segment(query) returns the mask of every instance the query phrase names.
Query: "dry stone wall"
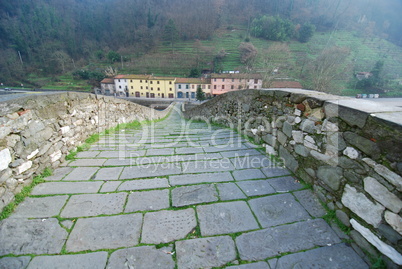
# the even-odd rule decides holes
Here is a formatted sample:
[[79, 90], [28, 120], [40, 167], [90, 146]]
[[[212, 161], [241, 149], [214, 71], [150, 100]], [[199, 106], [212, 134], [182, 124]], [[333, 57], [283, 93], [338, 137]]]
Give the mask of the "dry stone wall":
[[94, 95], [81, 93], [60, 93], [22, 98], [0, 103], [0, 211], [13, 200], [16, 194], [26, 185], [31, 183], [33, 176], [42, 173], [46, 167], [56, 168], [64, 161], [67, 154], [78, 146], [91, 135], [127, 122], [157, 119], [164, 117], [170, 109], [159, 111], [122, 100], [109, 97], [99, 97]]
[[233, 92], [218, 97], [198, 107], [186, 112], [186, 118], [196, 118], [221, 124], [237, 129], [265, 146], [267, 153], [278, 154], [288, 168], [306, 182], [312, 185], [317, 195], [330, 209], [335, 211], [338, 218], [343, 224], [351, 228], [350, 237], [361, 247], [356, 249], [363, 256], [368, 253], [375, 257], [380, 253], [391, 266], [402, 265], [402, 222], [401, 213], [402, 203], [401, 199], [402, 181], [402, 108], [385, 107], [376, 103], [302, 90], [253, 90]]

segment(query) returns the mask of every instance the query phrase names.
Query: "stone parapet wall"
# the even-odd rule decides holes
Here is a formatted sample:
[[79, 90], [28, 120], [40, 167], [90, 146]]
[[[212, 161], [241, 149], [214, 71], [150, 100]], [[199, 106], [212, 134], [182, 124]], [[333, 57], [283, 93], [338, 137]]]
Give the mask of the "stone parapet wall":
[[13, 200], [16, 194], [20, 192], [23, 187], [31, 183], [33, 176], [41, 174], [46, 167], [56, 168], [64, 161], [67, 154], [81, 144], [91, 135], [116, 126], [121, 123], [126, 123], [134, 121], [150, 120], [162, 118], [169, 112], [170, 108], [163, 111], [159, 111], [123, 100], [109, 97], [99, 97], [91, 94], [77, 93], [60, 93], [22, 98], [0, 103], [0, 211]]
[[330, 209], [335, 211], [338, 218], [343, 224], [351, 228], [350, 238], [354, 240], [353, 245], [362, 256], [369, 254], [375, 258], [380, 252], [390, 267], [402, 264], [402, 220], [401, 216], [402, 202], [402, 108], [386, 107], [373, 102], [331, 95], [312, 91], [288, 89], [271, 89], [269, 90], [251, 90], [234, 92], [223, 95], [185, 113], [186, 118], [195, 118], [222, 124], [237, 129], [265, 146], [269, 154], [278, 154], [286, 166], [297, 176], [312, 185], [317, 195]]

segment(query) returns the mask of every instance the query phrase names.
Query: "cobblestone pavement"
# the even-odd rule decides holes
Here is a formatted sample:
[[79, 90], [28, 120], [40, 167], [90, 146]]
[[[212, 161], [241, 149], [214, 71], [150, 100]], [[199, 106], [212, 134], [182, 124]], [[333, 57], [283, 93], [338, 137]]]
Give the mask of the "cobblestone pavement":
[[126, 130], [103, 137], [87, 151], [78, 153], [77, 159], [65, 164], [33, 189], [30, 197], [20, 204], [12, 215], [0, 223], [0, 268], [180, 268], [237, 268], [245, 269], [280, 268], [369, 268], [343, 239], [347, 238], [338, 228], [329, 226], [322, 218], [326, 212], [311, 191], [290, 174], [288, 170], [279, 167], [255, 146], [231, 130], [209, 126], [205, 123], [184, 121], [179, 112], [174, 111], [167, 120], [146, 126], [141, 130]]

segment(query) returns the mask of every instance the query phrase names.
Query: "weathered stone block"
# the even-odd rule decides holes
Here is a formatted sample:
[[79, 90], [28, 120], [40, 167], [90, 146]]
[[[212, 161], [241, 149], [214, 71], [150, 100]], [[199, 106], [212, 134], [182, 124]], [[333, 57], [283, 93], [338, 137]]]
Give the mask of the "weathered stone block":
[[236, 254], [235, 245], [230, 236], [221, 236], [219, 237], [204, 238], [181, 241], [176, 242], [177, 259], [178, 267], [182, 269], [205, 268], [220, 267], [236, 259]]
[[293, 156], [289, 151], [284, 148], [285, 147], [280, 146], [279, 151], [279, 156], [284, 159], [285, 165], [286, 167], [293, 172], [296, 172], [299, 167], [298, 161]]
[[355, 188], [347, 184], [345, 187], [344, 192], [342, 198], [342, 203], [351, 210], [364, 220], [370, 224], [377, 228], [380, 224], [382, 220], [382, 214], [385, 209], [382, 205], [374, 203], [367, 198], [363, 193], [359, 193]]
[[313, 137], [307, 135], [306, 137], [305, 135], [304, 142], [304, 146], [308, 148], [313, 150], [318, 151], [318, 148], [315, 141]]
[[23, 173], [31, 168], [33, 163], [31, 162], [33, 161], [28, 161], [23, 163], [15, 169], [16, 175], [19, 175]]
[[402, 208], [402, 202], [396, 195], [392, 193], [384, 186], [375, 179], [371, 177], [368, 177], [364, 179], [364, 189], [376, 200], [387, 208], [394, 212], [395, 213], [399, 213], [399, 212]]
[[402, 265], [402, 255], [399, 253], [393, 248], [382, 241], [369, 230], [357, 222], [357, 221], [353, 219], [352, 218], [351, 223], [354, 229], [358, 231], [364, 238], [374, 246], [382, 253], [388, 257], [395, 263], [399, 265]]
[[315, 122], [307, 119], [305, 119], [301, 124], [301, 130], [310, 134], [311, 134], [315, 133], [316, 129], [315, 131]]
[[289, 122], [285, 121], [283, 125], [283, 129], [282, 130], [284, 134], [288, 137], [292, 137], [292, 126]]
[[304, 140], [303, 133], [302, 131], [292, 131], [292, 136], [293, 140], [297, 143], [301, 143], [299, 144], [303, 143]]
[[357, 159], [359, 156], [359, 152], [355, 149], [351, 147], [347, 147], [343, 152], [343, 154], [347, 156], [351, 159]]
[[317, 177], [330, 187], [332, 189], [336, 191], [339, 190], [340, 184], [343, 177], [343, 171], [340, 167], [322, 166], [320, 168], [319, 166], [317, 173]]
[[384, 166], [380, 164], [378, 164], [372, 160], [368, 158], [364, 158], [363, 161], [364, 161], [376, 171], [374, 172], [376, 172], [383, 177], [389, 182], [395, 186], [398, 190], [398, 191], [402, 191], [402, 177], [390, 170]]
[[380, 154], [380, 150], [377, 144], [374, 142], [370, 140], [351, 132], [345, 132], [343, 135], [346, 141], [350, 144], [356, 147], [363, 152], [369, 156], [377, 159]]
[[6, 148], [0, 151], [0, 171], [7, 169], [12, 160], [10, 150], [7, 148]]
[[388, 224], [396, 231], [400, 234], [402, 235], [402, 218], [398, 215], [389, 211], [386, 211], [384, 217]]

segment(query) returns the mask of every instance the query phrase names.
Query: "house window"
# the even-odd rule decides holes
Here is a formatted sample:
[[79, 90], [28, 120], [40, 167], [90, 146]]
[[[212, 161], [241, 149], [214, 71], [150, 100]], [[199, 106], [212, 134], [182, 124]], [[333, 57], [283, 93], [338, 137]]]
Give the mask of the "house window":
[[225, 88], [225, 85], [222, 85], [222, 90], [226, 89]]
[[234, 78], [232, 78], [232, 82], [234, 82]]
[[160, 81], [157, 81], [157, 84], [160, 84]]
[[231, 85], [231, 89], [234, 89], [234, 85]]
[[170, 86], [172, 83], [170, 80], [169, 82]]
[[254, 89], [257, 89], [257, 86], [254, 86]]
[[258, 79], [255, 79], [254, 82], [256, 84], [258, 84]]
[[142, 83], [142, 80], [140, 80], [140, 83]]
[[133, 85], [132, 87], [131, 85], [131, 89], [134, 89]]
[[214, 89], [218, 88], [216, 87], [218, 86], [214, 85]]
[[169, 95], [169, 98], [174, 98], [174, 96], [171, 92]]
[[195, 89], [195, 85], [192, 85], [192, 89]]
[[225, 82], [225, 79], [223, 77], [222, 82]]
[[183, 85], [179, 84], [178, 86], [178, 90], [179, 89], [183, 88], [181, 86]]
[[153, 81], [150, 81], [150, 84], [153, 84]]
[[141, 86], [140, 89], [143, 90], [143, 86]]
[[153, 87], [151, 87], [151, 91], [153, 91]]
[[150, 98], [155, 98], [155, 94], [153, 93], [152, 92], [150, 96], [152, 97]]
[[211, 85], [208, 85], [208, 89], [211, 89]]
[[118, 81], [119, 82], [121, 82], [119, 78]]
[[146, 90], [148, 90], [148, 86], [146, 86]]
[[189, 89], [189, 85], [187, 83], [186, 88], [187, 89]]
[[119, 90], [120, 89], [123, 87], [119, 86]]
[[135, 92], [135, 96], [138, 97], [140, 97], [140, 92]]
[[160, 91], [160, 87], [158, 87], [158, 91]]
[[214, 78], [214, 82], [216, 82], [216, 78]]
[[146, 93], [146, 98], [149, 98], [149, 92]]
[[145, 82], [146, 83], [148, 83], [147, 79]]
[[172, 88], [170, 88], [170, 91], [172, 91]]
[[130, 80], [131, 84], [133, 81], [134, 80]]

